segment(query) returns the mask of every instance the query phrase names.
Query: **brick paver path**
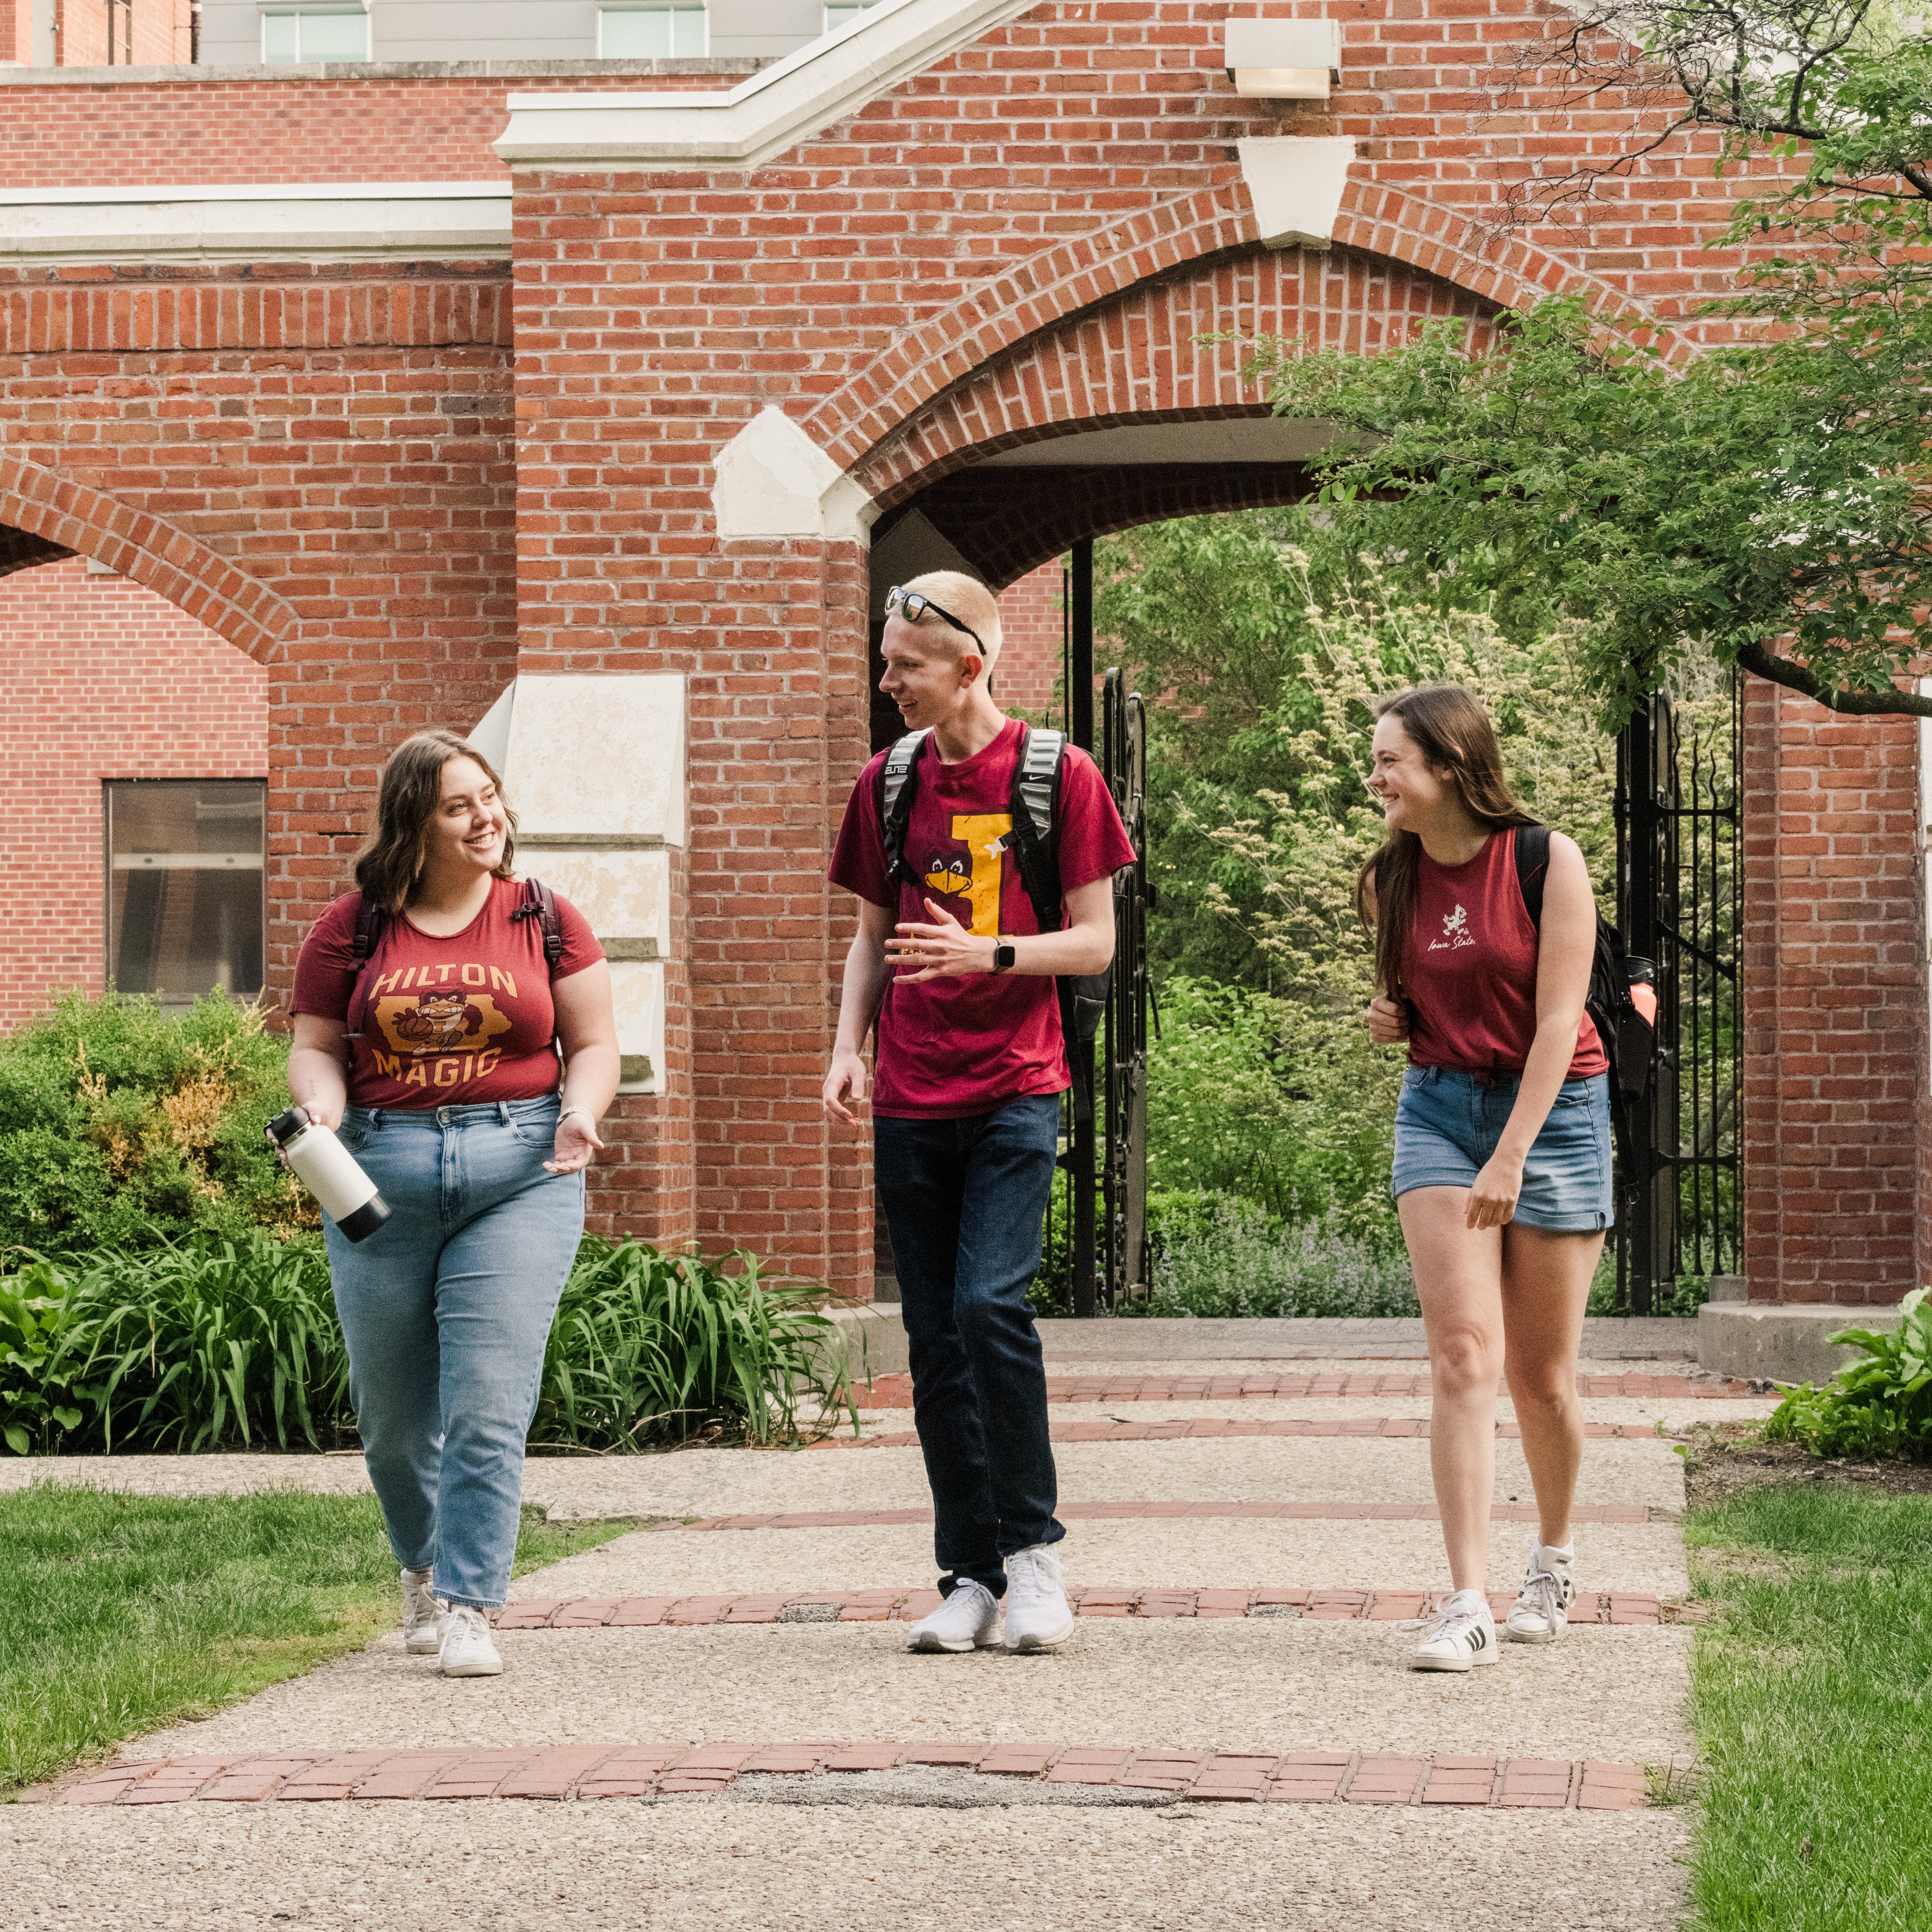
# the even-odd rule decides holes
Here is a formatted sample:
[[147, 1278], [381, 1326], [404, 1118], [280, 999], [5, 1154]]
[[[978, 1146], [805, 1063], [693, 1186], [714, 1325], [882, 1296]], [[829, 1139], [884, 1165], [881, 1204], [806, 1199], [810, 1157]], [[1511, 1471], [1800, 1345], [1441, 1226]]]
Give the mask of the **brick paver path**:
[[1062, 1784], [1148, 1791], [1200, 1801], [1620, 1810], [1640, 1808], [1646, 1795], [1645, 1768], [1634, 1763], [1435, 1754], [1427, 1756], [1314, 1752], [1233, 1754], [980, 1742], [924, 1744], [890, 1742], [600, 1745], [473, 1750], [338, 1752], [294, 1750], [244, 1757], [218, 1756], [118, 1762], [70, 1782], [42, 1801], [82, 1806], [486, 1798], [562, 1801], [705, 1795], [718, 1791], [745, 1775], [854, 1773], [932, 1766]]
[[[1050, 1430], [1052, 1442], [1079, 1443], [1254, 1438], [1360, 1438], [1398, 1439], [1429, 1436], [1431, 1427], [1426, 1418], [1273, 1418], [1200, 1417], [1148, 1421], [1108, 1420], [1058, 1424]], [[916, 1431], [902, 1430], [857, 1438], [846, 1433], [828, 1436], [809, 1444], [812, 1449], [916, 1448], [920, 1442]], [[1660, 1433], [1654, 1424], [1585, 1423], [1582, 1432], [1589, 1441], [1652, 1441], [1675, 1438]], [[1520, 1426], [1514, 1421], [1500, 1420], [1496, 1432], [1501, 1438], [1520, 1439]]]
[[[937, 1588], [908, 1588], [756, 1594], [519, 1600], [492, 1616], [497, 1630], [512, 1630], [917, 1621], [936, 1608], [942, 1599]], [[1130, 1588], [1069, 1585], [1067, 1593], [1076, 1615], [1084, 1617], [1210, 1619], [1250, 1617], [1305, 1617], [1312, 1621], [1399, 1621], [1418, 1618], [1438, 1603], [1442, 1594], [1400, 1588], [1364, 1590], [1283, 1587], [1236, 1590], [1153, 1586]], [[1654, 1627], [1665, 1620], [1664, 1604], [1656, 1595], [1639, 1592], [1580, 1592], [1568, 1612], [1572, 1624]], [[1513, 1591], [1491, 1594], [1493, 1614], [1502, 1619], [1515, 1600]]]
[[[1342, 1500], [1286, 1501], [1258, 1500], [1062, 1502], [1056, 1512], [1064, 1520], [1282, 1520], [1339, 1521], [1436, 1521], [1438, 1514], [1434, 1504]], [[650, 1527], [658, 1532], [782, 1530], [914, 1525], [933, 1522], [931, 1510], [906, 1508], [747, 1514], [657, 1522]], [[1572, 1508], [1572, 1521], [1577, 1525], [1637, 1524], [1676, 1519], [1673, 1513], [1636, 1504], [1579, 1504]], [[1515, 1503], [1492, 1507], [1492, 1522], [1534, 1523], [1538, 1518], [1534, 1505]]]
[[[1048, 1376], [1048, 1400], [1058, 1403], [1267, 1400], [1310, 1397], [1427, 1397], [1431, 1390], [1426, 1373], [1376, 1372], [1360, 1373], [1260, 1372], [1236, 1376], [1138, 1376], [1126, 1374]], [[1648, 1373], [1580, 1375], [1577, 1390], [1582, 1397], [1734, 1400], [1754, 1399], [1763, 1393], [1747, 1382]], [[863, 1408], [909, 1408], [912, 1398], [909, 1375], [881, 1375], [858, 1389]]]

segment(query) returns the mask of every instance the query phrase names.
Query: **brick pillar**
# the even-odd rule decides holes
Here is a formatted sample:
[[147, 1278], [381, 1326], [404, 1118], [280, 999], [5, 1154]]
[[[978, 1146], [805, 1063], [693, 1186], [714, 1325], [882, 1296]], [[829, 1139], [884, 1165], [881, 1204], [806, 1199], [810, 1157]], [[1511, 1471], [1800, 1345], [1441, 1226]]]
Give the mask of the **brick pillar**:
[[1745, 691], [1744, 1132], [1746, 1267], [1754, 1300], [1857, 1304], [1895, 1302], [1919, 1277], [1918, 1193], [1923, 1166], [1916, 1142], [1928, 1046], [1915, 728], [1908, 719], [1833, 719], [1805, 700], [1751, 679]]
[[[739, 268], [748, 201], [714, 188], [695, 224], [688, 178], [527, 170], [517, 177], [519, 692], [532, 680], [676, 678], [686, 696], [683, 866], [663, 976], [663, 1063], [656, 1090], [622, 1101], [622, 1218], [634, 1232], [662, 1241], [695, 1238], [708, 1253], [740, 1246], [849, 1297], [871, 1292], [870, 1162], [862, 1137], [831, 1134], [818, 1100], [852, 914], [824, 877], [838, 814], [866, 753], [865, 502], [783, 412], [790, 376], [691, 347], [692, 315], [708, 310], [710, 331], [757, 340], [764, 298]], [[576, 754], [614, 805], [638, 776], [586, 728]], [[729, 238], [711, 254], [706, 221]]]

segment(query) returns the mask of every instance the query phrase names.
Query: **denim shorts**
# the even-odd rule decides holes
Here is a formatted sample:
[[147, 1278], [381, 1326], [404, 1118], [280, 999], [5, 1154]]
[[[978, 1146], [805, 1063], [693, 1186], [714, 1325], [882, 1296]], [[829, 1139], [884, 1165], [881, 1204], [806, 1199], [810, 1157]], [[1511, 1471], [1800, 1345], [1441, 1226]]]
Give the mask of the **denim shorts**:
[[[1411, 1067], [1406, 1071], [1397, 1112], [1391, 1192], [1398, 1198], [1412, 1190], [1432, 1186], [1470, 1187], [1496, 1149], [1515, 1103], [1520, 1080], [1507, 1076], [1490, 1081], [1458, 1069]], [[1614, 1221], [1608, 1075], [1565, 1082], [1526, 1160], [1520, 1195], [1513, 1219], [1516, 1224], [1555, 1233], [1606, 1230]]]

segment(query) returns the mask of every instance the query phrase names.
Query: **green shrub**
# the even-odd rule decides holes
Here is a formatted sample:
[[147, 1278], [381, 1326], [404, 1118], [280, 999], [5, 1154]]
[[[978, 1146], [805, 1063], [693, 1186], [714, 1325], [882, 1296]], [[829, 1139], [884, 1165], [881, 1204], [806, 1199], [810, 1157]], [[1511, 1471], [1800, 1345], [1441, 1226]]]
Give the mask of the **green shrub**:
[[[14, 1454], [210, 1451], [234, 1448], [322, 1449], [354, 1442], [346, 1351], [334, 1312], [326, 1261], [314, 1242], [283, 1243], [256, 1229], [240, 1242], [206, 1237], [70, 1261], [30, 1256], [0, 1281], [0, 1438]], [[823, 1292], [805, 1284], [765, 1282], [753, 1257], [737, 1255], [742, 1273], [629, 1240], [616, 1245], [587, 1238], [569, 1278], [549, 1343], [532, 1439], [537, 1444], [628, 1451], [710, 1432], [760, 1442], [793, 1441], [830, 1412], [849, 1400], [833, 1325], [808, 1305]]]
[[286, 1103], [286, 1040], [267, 1033], [265, 1010], [212, 992], [178, 1017], [165, 1015], [154, 998], [112, 994], [92, 1000], [77, 992], [63, 995], [48, 1012], [0, 1040], [0, 1249], [18, 1246], [53, 1255], [139, 1249], [200, 1234], [243, 1242], [262, 1228], [286, 1239], [320, 1226], [313, 1206], [274, 1161], [262, 1136], [264, 1122]]
[[760, 1443], [796, 1439], [801, 1432], [800, 1395], [826, 1413], [852, 1402], [832, 1325], [813, 1307], [824, 1292], [806, 1282], [766, 1283], [754, 1257], [741, 1250], [727, 1258], [740, 1263], [740, 1273], [692, 1256], [670, 1255], [632, 1238], [613, 1245], [587, 1237], [565, 1290], [550, 1340], [532, 1439], [538, 1444], [629, 1450], [714, 1430]]
[[1414, 1316], [1420, 1312], [1406, 1261], [1381, 1246], [1317, 1222], [1278, 1222], [1253, 1203], [1235, 1198], [1186, 1194], [1166, 1196], [1150, 1215], [1157, 1231], [1152, 1293], [1121, 1312], [1137, 1316]]
[[1902, 1321], [1895, 1332], [1849, 1328], [1832, 1334], [1831, 1342], [1859, 1346], [1868, 1352], [1822, 1387], [1802, 1386], [1792, 1389], [1765, 1426], [1767, 1439], [1801, 1442], [1816, 1455], [1932, 1460], [1932, 1289], [1922, 1288], [1907, 1295], [1900, 1304]]
[[1400, 1240], [1388, 1188], [1402, 1060], [1370, 1046], [1358, 1006], [1322, 1009], [1255, 992], [1174, 976], [1160, 988], [1160, 1037], [1149, 1049], [1148, 1124], [1150, 1189], [1246, 1197], [1276, 1218], [1332, 1222], [1372, 1244], [1393, 1249]]

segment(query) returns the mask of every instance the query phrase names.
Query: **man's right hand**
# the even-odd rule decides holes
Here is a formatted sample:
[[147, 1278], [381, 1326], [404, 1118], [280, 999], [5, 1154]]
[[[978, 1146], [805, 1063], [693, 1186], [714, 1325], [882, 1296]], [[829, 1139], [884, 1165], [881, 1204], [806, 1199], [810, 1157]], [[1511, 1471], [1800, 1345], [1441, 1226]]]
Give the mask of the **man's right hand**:
[[1367, 1010], [1368, 1029], [1372, 1042], [1378, 1045], [1396, 1044], [1408, 1038], [1411, 1028], [1410, 1016], [1406, 1003], [1379, 997], [1372, 1000]]
[[862, 1124], [860, 1117], [847, 1106], [848, 1098], [853, 1107], [863, 1105], [866, 1100], [866, 1073], [862, 1056], [854, 1052], [836, 1052], [822, 1089], [822, 1100], [828, 1117], [854, 1127]]

